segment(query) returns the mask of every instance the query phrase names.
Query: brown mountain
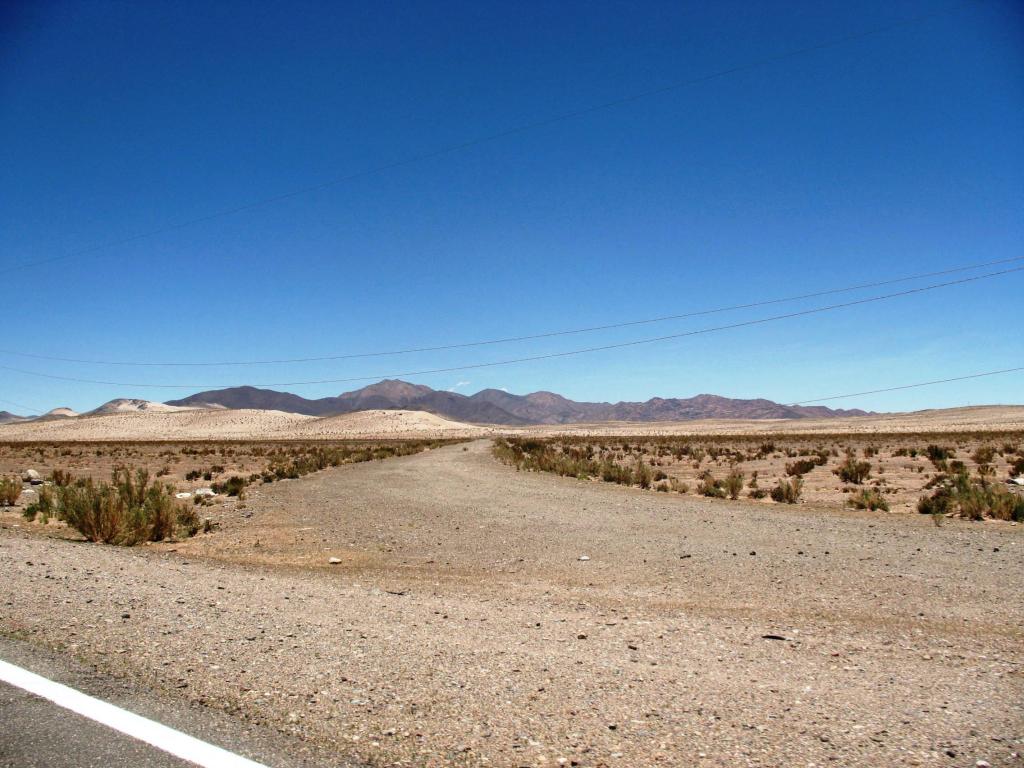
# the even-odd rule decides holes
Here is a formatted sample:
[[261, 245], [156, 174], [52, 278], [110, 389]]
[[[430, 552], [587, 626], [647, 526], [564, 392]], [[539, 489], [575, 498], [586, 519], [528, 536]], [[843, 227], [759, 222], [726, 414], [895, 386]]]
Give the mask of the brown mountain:
[[395, 410], [422, 410], [463, 422], [510, 425], [553, 424], [606, 421], [676, 421], [712, 418], [727, 419], [786, 419], [812, 417], [819, 418], [866, 415], [866, 411], [835, 409], [819, 406], [789, 406], [762, 399], [743, 400], [705, 394], [689, 398], [653, 398], [644, 402], [595, 403], [572, 401], [555, 393], [542, 391], [524, 395], [515, 395], [501, 390], [487, 389], [469, 396], [396, 380], [386, 380], [334, 397], [308, 399], [289, 393], [250, 387], [239, 387], [201, 392], [166, 404], [178, 406], [270, 409], [319, 416], [374, 409]]

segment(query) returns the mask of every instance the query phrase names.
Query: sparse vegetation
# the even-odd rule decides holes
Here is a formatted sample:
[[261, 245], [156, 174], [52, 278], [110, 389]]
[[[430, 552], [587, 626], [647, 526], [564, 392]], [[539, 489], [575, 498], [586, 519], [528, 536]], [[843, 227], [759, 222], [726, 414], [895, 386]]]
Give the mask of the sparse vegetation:
[[782, 503], [795, 504], [799, 500], [803, 486], [803, 480], [798, 476], [794, 476], [787, 480], [780, 480], [776, 486], [770, 492], [771, 497], [774, 501]]
[[161, 482], [151, 482], [147, 470], [121, 467], [114, 470], [110, 482], [95, 483], [90, 477], [58, 488], [56, 496], [55, 515], [90, 541], [122, 545], [132, 545], [147, 541], [158, 541], [174, 537], [179, 532], [193, 536], [199, 526], [194, 510], [175, 501], [173, 487]]
[[848, 498], [847, 503], [851, 506], [858, 509], [881, 510], [886, 511], [890, 510], [889, 504], [882, 494], [876, 489], [862, 489]]
[[987, 517], [1002, 520], [1024, 521], [1024, 497], [1012, 493], [998, 484], [970, 477], [965, 471], [949, 476], [943, 476], [932, 494], [922, 497], [918, 503], [918, 511], [923, 514], [941, 515], [958, 514], [970, 520], [981, 520]]
[[0, 506], [15, 506], [22, 491], [22, 483], [19, 478], [0, 478]]
[[870, 476], [871, 464], [866, 461], [858, 461], [851, 453], [846, 459], [834, 472], [844, 482], [856, 484], [861, 484]]

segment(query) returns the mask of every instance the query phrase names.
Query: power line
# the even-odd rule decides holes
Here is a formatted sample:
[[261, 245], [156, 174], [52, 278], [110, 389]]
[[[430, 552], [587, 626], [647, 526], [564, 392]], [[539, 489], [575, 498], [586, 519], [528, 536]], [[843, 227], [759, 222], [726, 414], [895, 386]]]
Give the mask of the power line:
[[885, 25], [759, 59], [701, 76], [686, 79], [579, 109], [566, 112], [516, 126], [484, 136], [458, 143], [307, 186], [171, 224], [134, 235], [85, 248], [62, 255], [24, 263], [5, 268], [0, 273], [12, 272], [72, 258], [162, 235], [220, 218], [227, 217], [342, 184], [440, 157], [562, 122], [575, 119], [688, 87], [701, 84], [792, 58], [827, 49], [918, 23], [977, 4], [980, 0], [972, 0], [942, 10], [920, 15]]
[[1024, 371], [1024, 367], [1012, 368], [971, 374], [955, 377], [884, 388], [840, 395], [836, 395], [797, 402], [790, 405], [797, 406], [848, 398], [871, 394], [884, 393], [921, 387], [960, 381], [1016, 372]]
[[0, 349], [0, 354], [57, 362], [98, 365], [145, 367], [217, 367], [306, 363], [389, 356], [450, 350], [527, 341], [630, 327], [760, 307], [906, 282], [914, 280], [940, 276], [993, 266], [1024, 261], [1024, 256], [979, 263], [953, 268], [797, 295], [723, 307], [616, 323], [502, 338], [382, 351], [375, 351], [300, 358], [206, 362], [170, 361], [147, 362], [143, 361], [117, 361], [49, 356], [15, 350]]
[[23, 411], [26, 411], [37, 415], [41, 415], [42, 411], [35, 409], [29, 407], [19, 403], [12, 401], [0, 398], [0, 402], [6, 403], [8, 405], [13, 406]]
[[[1024, 266], [920, 287], [897, 292], [757, 319], [662, 336], [505, 360], [413, 371], [344, 378], [253, 384], [249, 386], [264, 387], [297, 386], [346, 383], [394, 378], [404, 378], [493, 367], [558, 358], [654, 343], [745, 327], [749, 327], [786, 319], [807, 316], [824, 312], [922, 293], [940, 288], [964, 284], [1023, 271]], [[40, 373], [1, 365], [0, 369], [43, 378], [81, 383], [131, 387], [191, 389], [212, 389], [239, 386], [234, 384], [162, 384], [107, 381]]]

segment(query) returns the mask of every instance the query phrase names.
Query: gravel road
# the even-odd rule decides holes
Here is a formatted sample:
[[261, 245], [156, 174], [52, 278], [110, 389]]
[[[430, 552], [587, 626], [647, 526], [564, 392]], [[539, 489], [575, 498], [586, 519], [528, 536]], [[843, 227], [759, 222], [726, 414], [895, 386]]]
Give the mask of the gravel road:
[[831, 513], [804, 505], [789, 507], [690, 498], [515, 471], [494, 461], [485, 441], [377, 463], [347, 466], [256, 489], [242, 509], [230, 509], [219, 531], [182, 544], [125, 550], [43, 537], [9, 521], [0, 532], [0, 564], [7, 588], [0, 602], [0, 630], [63, 651], [113, 675], [288, 735], [343, 764], [539, 766], [742, 765], [1020, 765], [1024, 744], [1024, 544], [1021, 526], [953, 522], [939, 528], [924, 516]]

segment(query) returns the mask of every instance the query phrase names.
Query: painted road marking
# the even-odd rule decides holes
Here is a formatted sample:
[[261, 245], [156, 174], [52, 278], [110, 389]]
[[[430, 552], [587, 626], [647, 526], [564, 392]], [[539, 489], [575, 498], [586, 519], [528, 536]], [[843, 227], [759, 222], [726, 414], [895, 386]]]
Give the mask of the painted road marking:
[[205, 768], [268, 768], [263, 765], [207, 743], [171, 728], [90, 696], [4, 661], [0, 659], [0, 680], [33, 694], [124, 734], [144, 742], [167, 753]]

